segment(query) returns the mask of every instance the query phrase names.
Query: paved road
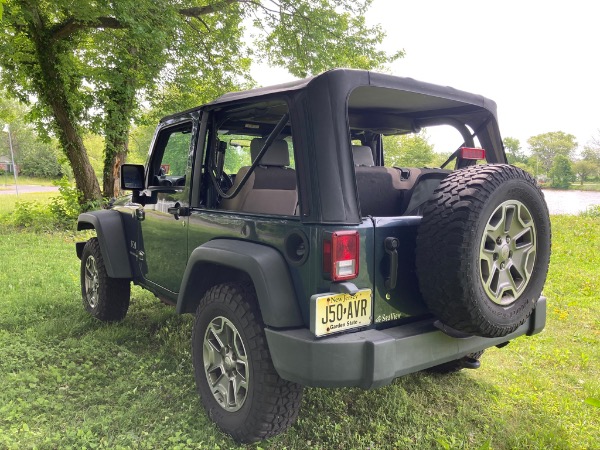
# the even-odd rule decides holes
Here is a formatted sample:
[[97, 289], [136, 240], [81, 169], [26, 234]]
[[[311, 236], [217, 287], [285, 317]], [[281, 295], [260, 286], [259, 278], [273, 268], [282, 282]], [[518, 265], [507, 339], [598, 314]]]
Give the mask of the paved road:
[[[59, 187], [53, 186], [26, 185], [25, 185], [18, 185], [18, 194], [24, 193], [47, 192], [57, 192]], [[14, 185], [9, 185], [5, 186], [0, 184], [0, 195], [7, 194], [16, 194], [16, 190]]]

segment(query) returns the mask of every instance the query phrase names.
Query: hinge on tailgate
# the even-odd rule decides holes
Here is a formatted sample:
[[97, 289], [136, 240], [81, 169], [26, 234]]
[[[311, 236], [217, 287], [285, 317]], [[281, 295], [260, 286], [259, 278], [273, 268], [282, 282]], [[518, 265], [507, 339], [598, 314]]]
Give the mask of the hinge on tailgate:
[[388, 254], [390, 262], [389, 265], [389, 276], [386, 277], [385, 281], [385, 285], [386, 289], [391, 290], [395, 288], [397, 283], [398, 259], [398, 254], [397, 250], [399, 245], [398, 239], [394, 237], [387, 237], [384, 241], [385, 252]]

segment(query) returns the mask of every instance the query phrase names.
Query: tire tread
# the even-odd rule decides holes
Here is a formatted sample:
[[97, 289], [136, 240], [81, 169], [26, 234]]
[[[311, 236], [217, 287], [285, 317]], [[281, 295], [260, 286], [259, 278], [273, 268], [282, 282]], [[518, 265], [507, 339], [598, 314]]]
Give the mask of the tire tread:
[[[82, 297], [84, 308], [94, 317], [99, 320], [106, 322], [114, 322], [123, 320], [127, 313], [130, 301], [130, 279], [124, 279], [112, 278], [108, 276], [105, 264], [97, 237], [89, 239], [84, 248], [81, 261], [81, 281]], [[96, 267], [100, 280], [98, 292], [99, 299], [96, 308], [92, 309], [86, 299], [85, 292], [85, 263], [88, 253], [92, 255], [96, 261]]]
[[[471, 166], [455, 171], [442, 181], [424, 208], [417, 239], [416, 266], [420, 289], [430, 310], [449, 326], [467, 333], [488, 337], [504, 336], [516, 330], [531, 314], [533, 307], [516, 322], [505, 326], [494, 323], [486, 318], [479, 302], [467, 300], [476, 296], [473, 287], [476, 280], [471, 279], [470, 270], [472, 262], [466, 257], [468, 251], [474, 244], [468, 231], [477, 226], [480, 212], [484, 207], [486, 201], [499, 186], [510, 180], [521, 180], [536, 190], [539, 196], [543, 201], [543, 194], [534, 179], [526, 172], [516, 167], [504, 164]], [[548, 216], [547, 204], [542, 201], [544, 215]], [[545, 281], [548, 268], [546, 263], [542, 277]]]
[[[252, 354], [253, 374], [257, 377], [253, 400], [252, 411], [243, 425], [233, 430], [225, 429], [218, 423], [219, 427], [232, 436], [236, 441], [250, 443], [265, 439], [281, 433], [291, 426], [297, 420], [303, 393], [303, 386], [281, 379], [273, 365], [264, 332], [264, 326], [257, 302], [253, 285], [248, 282], [232, 282], [214, 286], [205, 294], [198, 307], [192, 340], [195, 345], [202, 345], [203, 336], [196, 335], [201, 327], [197, 326], [201, 319], [203, 310], [211, 303], [222, 303], [228, 306], [240, 320], [247, 338], [247, 352]], [[214, 407], [212, 398], [207, 398], [198, 387], [202, 402], [209, 415]], [[195, 361], [196, 378], [199, 382], [198, 371], [204, 369]], [[194, 348], [195, 360], [197, 349]]]

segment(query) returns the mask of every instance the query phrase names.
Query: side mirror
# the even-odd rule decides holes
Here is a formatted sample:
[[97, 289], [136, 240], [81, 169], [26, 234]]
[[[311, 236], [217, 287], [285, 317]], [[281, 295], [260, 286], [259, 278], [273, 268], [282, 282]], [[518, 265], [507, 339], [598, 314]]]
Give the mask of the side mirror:
[[121, 166], [120, 177], [121, 190], [130, 190], [139, 191], [144, 189], [144, 166], [137, 164], [124, 164]]

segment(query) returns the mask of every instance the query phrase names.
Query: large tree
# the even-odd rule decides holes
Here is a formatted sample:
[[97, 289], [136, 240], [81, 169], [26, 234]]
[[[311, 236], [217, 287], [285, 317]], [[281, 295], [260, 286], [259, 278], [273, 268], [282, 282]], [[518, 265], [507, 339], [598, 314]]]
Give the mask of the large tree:
[[574, 135], [565, 133], [561, 131], [550, 132], [530, 137], [527, 141], [533, 156], [541, 167], [544, 173], [549, 174], [557, 156], [563, 156], [569, 160], [578, 146]]
[[384, 137], [385, 165], [392, 167], [423, 167], [431, 164], [434, 157], [434, 152], [433, 145], [428, 142], [428, 135], [424, 131], [418, 134], [397, 135]]
[[[156, 92], [155, 104], [164, 99], [178, 106], [196, 97], [196, 104], [249, 81], [249, 57], [267, 59], [270, 63], [285, 66], [293, 75], [302, 76], [338, 66], [374, 68], [403, 54], [388, 55], [377, 48], [384, 35], [379, 27], [366, 27], [364, 14], [372, 0], [265, 0], [261, 1], [225, 0], [207, 3], [202, 0], [101, 0], [91, 3], [84, 0], [55, 0], [51, 3], [32, 0], [6, 0], [0, 38], [0, 61], [2, 81], [14, 95], [24, 101], [36, 98], [34, 117], [40, 127], [57, 136], [73, 170], [77, 186], [87, 200], [101, 197], [100, 188], [89, 161], [82, 137], [85, 128], [95, 125], [104, 133], [106, 145], [103, 184], [105, 195], [113, 195], [117, 168], [126, 155], [130, 124], [144, 95]], [[254, 26], [254, 38], [244, 29], [249, 20]]]
[[[28, 112], [25, 106], [7, 96], [5, 91], [0, 89], [0, 156], [9, 156], [12, 146], [15, 162], [19, 168], [19, 174], [36, 177], [56, 178], [63, 174], [64, 169], [59, 162], [57, 155], [57, 149], [56, 142], [40, 140], [31, 125], [24, 120]], [[4, 125], [8, 125], [10, 130], [10, 141], [7, 133], [1, 133]]]
[[520, 163], [522, 164], [526, 162], [527, 158], [524, 152], [521, 147], [519, 139], [510, 137], [503, 138], [503, 142], [509, 164], [513, 164]]
[[551, 180], [551, 185], [557, 188], [568, 189], [573, 181], [575, 181], [575, 174], [573, 171], [572, 165], [569, 159], [565, 156], [559, 153], [554, 159], [549, 175]]
[[580, 185], [584, 185], [583, 184], [589, 176], [594, 175], [597, 173], [598, 168], [597, 164], [591, 161], [587, 160], [579, 160], [574, 163], [573, 167], [575, 174], [579, 177]]

